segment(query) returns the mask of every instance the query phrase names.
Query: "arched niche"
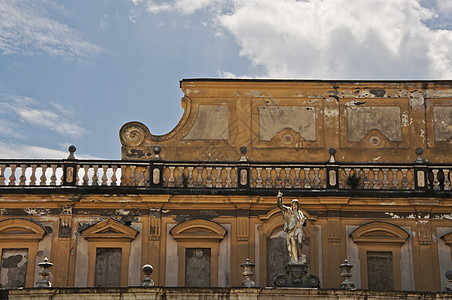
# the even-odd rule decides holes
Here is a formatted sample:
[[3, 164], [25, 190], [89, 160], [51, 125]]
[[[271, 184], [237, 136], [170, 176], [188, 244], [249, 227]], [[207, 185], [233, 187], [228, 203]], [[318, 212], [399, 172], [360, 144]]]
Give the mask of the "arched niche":
[[[286, 244], [286, 234], [284, 231], [284, 220], [280, 208], [274, 208], [266, 214], [258, 217], [264, 223], [258, 226], [259, 240], [259, 286], [272, 286], [273, 276], [273, 272], [278, 272], [278, 270], [271, 270], [271, 264], [279, 264], [288, 260], [288, 253]], [[312, 224], [316, 221], [317, 217], [313, 216], [308, 212], [302, 209], [300, 209], [307, 219], [307, 225], [303, 227], [306, 238], [303, 249], [303, 254], [307, 255], [307, 260], [309, 264], [309, 272], [313, 274], [319, 274], [318, 249], [318, 228]], [[277, 256], [278, 255], [287, 255], [285, 259], [270, 257], [276, 255], [271, 253], [272, 251], [268, 247], [276, 247]], [[285, 268], [285, 264], [281, 267], [279, 272]], [[272, 241], [272, 239], [279, 239], [279, 241]]]
[[[376, 221], [364, 224], [357, 228], [350, 234], [350, 238], [358, 245], [358, 254], [360, 262], [360, 270], [361, 286], [364, 289], [379, 290], [401, 290], [402, 286], [401, 281], [401, 248], [406, 242], [410, 235], [404, 230], [396, 225], [385, 222]], [[383, 271], [386, 276], [380, 276]]]
[[[33, 287], [34, 273], [36, 263], [36, 259], [39, 242], [47, 232], [41, 226], [31, 221], [24, 219], [15, 218], [0, 221], [0, 246], [1, 264], [12, 271], [3, 272], [0, 281], [2, 287], [10, 288], [21, 287]], [[8, 274], [15, 274], [13, 278], [9, 278]]]
[[227, 233], [227, 230], [217, 223], [208, 220], [200, 219], [192, 219], [178, 224], [171, 229], [170, 233], [177, 243], [178, 267], [178, 285], [183, 286], [214, 287], [218, 286], [218, 259], [220, 243]]

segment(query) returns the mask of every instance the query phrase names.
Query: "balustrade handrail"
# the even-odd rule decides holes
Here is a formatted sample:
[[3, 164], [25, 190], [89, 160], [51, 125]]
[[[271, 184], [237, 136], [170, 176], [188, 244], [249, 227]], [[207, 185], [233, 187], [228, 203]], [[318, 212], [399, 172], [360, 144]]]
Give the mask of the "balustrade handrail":
[[421, 190], [428, 189], [450, 191], [451, 187], [451, 177], [452, 163], [439, 163], [419, 162], [407, 163], [379, 162], [275, 162], [241, 161], [167, 161], [163, 160], [141, 161], [130, 160], [60, 159], [0, 159], [0, 188], [64, 186], [104, 186], [154, 188], [206, 188], [219, 189], [232, 188], [255, 189], [339, 189], [384, 190]]

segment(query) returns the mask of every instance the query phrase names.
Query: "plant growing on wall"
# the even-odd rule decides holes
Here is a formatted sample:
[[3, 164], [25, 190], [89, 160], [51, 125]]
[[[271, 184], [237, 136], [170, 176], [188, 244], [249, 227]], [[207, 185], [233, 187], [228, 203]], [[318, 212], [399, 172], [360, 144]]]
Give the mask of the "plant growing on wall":
[[351, 189], [355, 189], [359, 187], [362, 184], [363, 178], [359, 175], [357, 173], [353, 173], [353, 174], [348, 176], [346, 179], [346, 183]]

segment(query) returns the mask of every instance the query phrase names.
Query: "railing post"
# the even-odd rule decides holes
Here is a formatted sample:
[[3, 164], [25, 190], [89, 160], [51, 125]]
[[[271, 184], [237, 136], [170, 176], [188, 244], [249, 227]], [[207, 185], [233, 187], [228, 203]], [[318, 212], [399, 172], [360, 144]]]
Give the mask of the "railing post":
[[414, 175], [415, 189], [418, 190], [426, 190], [428, 187], [428, 169], [424, 161], [421, 156], [423, 152], [423, 148], [416, 148], [415, 151], [418, 156], [418, 157], [415, 162], [416, 164], [414, 167]]
[[161, 150], [161, 146], [155, 146], [153, 149], [155, 155], [154, 158], [154, 162], [150, 162], [150, 187], [153, 188], [158, 187], [162, 187], [163, 185], [163, 162], [161, 162], [160, 154]]
[[248, 189], [250, 185], [250, 165], [249, 165], [247, 157], [245, 156], [247, 152], [247, 147], [243, 146], [239, 148], [242, 155], [239, 161], [239, 164], [237, 169], [238, 171], [237, 175], [238, 177], [238, 188], [244, 188]]
[[77, 177], [77, 159], [76, 159], [74, 154], [76, 150], [76, 148], [74, 145], [70, 145], [68, 149], [70, 153], [66, 160], [64, 161], [63, 166], [63, 186], [74, 186], [76, 185]]
[[330, 148], [328, 151], [330, 155], [330, 158], [326, 167], [326, 174], [327, 180], [326, 185], [327, 189], [339, 189], [339, 167], [337, 163], [335, 158], [336, 150], [335, 148]]

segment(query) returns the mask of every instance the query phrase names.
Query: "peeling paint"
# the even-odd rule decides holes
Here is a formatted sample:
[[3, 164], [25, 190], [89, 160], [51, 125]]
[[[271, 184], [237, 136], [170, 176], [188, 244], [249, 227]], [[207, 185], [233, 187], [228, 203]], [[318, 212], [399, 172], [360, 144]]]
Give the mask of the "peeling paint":
[[50, 209], [36, 208], [25, 208], [24, 211], [25, 212], [29, 215], [46, 215], [50, 214]]
[[129, 215], [130, 213], [130, 211], [122, 209], [117, 209], [115, 212], [115, 214], [120, 215]]
[[391, 218], [395, 219], [399, 219], [402, 218], [398, 215], [391, 212], [385, 212], [385, 214], [391, 216]]

